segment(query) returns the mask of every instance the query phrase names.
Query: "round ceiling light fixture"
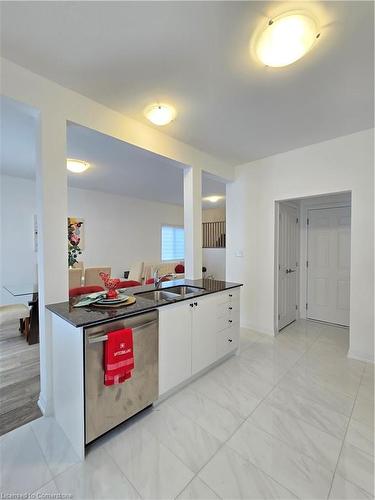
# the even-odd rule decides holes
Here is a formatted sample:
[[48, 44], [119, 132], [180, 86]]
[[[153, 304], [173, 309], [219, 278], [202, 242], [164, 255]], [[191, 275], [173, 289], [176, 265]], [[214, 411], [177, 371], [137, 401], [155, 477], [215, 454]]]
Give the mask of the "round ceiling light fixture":
[[209, 196], [203, 199], [207, 201], [208, 201], [212, 203], [216, 203], [220, 200], [224, 198], [223, 196], [213, 195], [214, 196]]
[[293, 63], [303, 57], [313, 46], [320, 35], [317, 22], [310, 14], [299, 11], [294, 11], [285, 13], [270, 20], [268, 24], [260, 34], [256, 42], [255, 52], [258, 59], [267, 66], [274, 67], [282, 67]]
[[91, 165], [87, 162], [82, 160], [74, 159], [67, 159], [67, 169], [72, 172], [75, 173], [82, 173], [87, 170], [90, 166]]
[[148, 106], [144, 111], [146, 118], [154, 124], [159, 126], [163, 126], [168, 124], [175, 119], [176, 115], [176, 111], [171, 105], [160, 103], [156, 103]]

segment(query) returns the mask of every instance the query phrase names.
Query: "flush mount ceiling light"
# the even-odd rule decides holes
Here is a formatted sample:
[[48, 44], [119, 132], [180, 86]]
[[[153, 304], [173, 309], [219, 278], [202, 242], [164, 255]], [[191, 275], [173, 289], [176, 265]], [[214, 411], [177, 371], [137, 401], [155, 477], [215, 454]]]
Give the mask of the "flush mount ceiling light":
[[90, 166], [91, 165], [87, 162], [82, 160], [72, 159], [67, 159], [67, 169], [72, 172], [75, 173], [81, 173], [87, 170]]
[[209, 196], [203, 199], [207, 201], [208, 201], [212, 203], [216, 203], [217, 202], [223, 198], [223, 196], [219, 196], [215, 195], [213, 196]]
[[282, 67], [293, 63], [303, 57], [313, 46], [320, 35], [318, 25], [315, 19], [309, 14], [299, 11], [293, 11], [276, 17], [270, 20], [265, 28], [260, 34], [256, 42], [255, 52], [258, 59], [267, 66], [276, 67]]
[[154, 124], [159, 126], [163, 126], [169, 124], [176, 116], [176, 110], [171, 106], [167, 104], [159, 103], [149, 105], [144, 111], [146, 118]]

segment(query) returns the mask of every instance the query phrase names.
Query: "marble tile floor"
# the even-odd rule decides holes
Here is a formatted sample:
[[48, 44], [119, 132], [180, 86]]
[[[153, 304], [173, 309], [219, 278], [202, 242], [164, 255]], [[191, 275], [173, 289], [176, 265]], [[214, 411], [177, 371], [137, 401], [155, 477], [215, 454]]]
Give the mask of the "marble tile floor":
[[369, 499], [374, 497], [374, 368], [371, 364], [347, 359], [348, 337], [347, 329], [305, 321], [300, 321], [288, 327], [276, 339], [245, 329], [241, 333], [241, 354], [231, 358], [152, 409], [142, 413], [96, 441], [89, 449], [85, 463], [79, 462], [61, 430], [52, 418], [40, 418], [0, 437], [1, 480], [0, 491], [3, 495], [11, 493], [34, 493], [36, 497], [46, 495], [69, 494], [75, 499], [170, 499], [256, 499], [291, 498], [316, 499]]

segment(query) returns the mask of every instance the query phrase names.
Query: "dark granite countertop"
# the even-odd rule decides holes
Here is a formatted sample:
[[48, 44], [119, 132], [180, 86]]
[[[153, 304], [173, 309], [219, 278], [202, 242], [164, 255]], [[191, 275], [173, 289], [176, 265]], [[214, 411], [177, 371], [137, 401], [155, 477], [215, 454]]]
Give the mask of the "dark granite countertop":
[[136, 302], [129, 306], [113, 308], [100, 308], [92, 306], [78, 308], [72, 307], [80, 298], [73, 298], [66, 302], [47, 305], [46, 308], [66, 321], [76, 327], [84, 327], [136, 315], [145, 312], [173, 303], [182, 301], [214, 293], [241, 286], [243, 284], [207, 279], [191, 280], [181, 279], [161, 283], [159, 289], [164, 290], [174, 286], [186, 285], [201, 288], [193, 295], [172, 300], [165, 300], [155, 301], [144, 298], [137, 294], [142, 292], [154, 290], [154, 285], [150, 285], [128, 288], [126, 292], [127, 294], [136, 296]]

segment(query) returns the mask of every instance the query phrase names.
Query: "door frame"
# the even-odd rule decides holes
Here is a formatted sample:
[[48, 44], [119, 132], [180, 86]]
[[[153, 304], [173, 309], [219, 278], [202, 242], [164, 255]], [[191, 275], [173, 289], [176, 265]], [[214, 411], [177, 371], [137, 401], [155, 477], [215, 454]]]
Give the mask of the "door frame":
[[[302, 196], [298, 195], [284, 199], [274, 200], [274, 335], [279, 335], [278, 324], [279, 280], [278, 272], [279, 258], [279, 204], [282, 203], [299, 205], [300, 236], [299, 240], [299, 259], [297, 289], [299, 289], [299, 294], [297, 302], [298, 309], [297, 319], [306, 319], [306, 308], [305, 308], [307, 293], [307, 269], [306, 265], [307, 257], [307, 211], [312, 208], [324, 208], [346, 206], [351, 206], [351, 223], [353, 219], [352, 190], [345, 191], [320, 193]], [[352, 275], [351, 262], [350, 263], [350, 276]], [[351, 238], [351, 257], [352, 255], [352, 236]], [[333, 196], [335, 196], [335, 201], [331, 201]]]
[[279, 250], [280, 224], [279, 225], [280, 210], [280, 204], [287, 205], [295, 208], [297, 212], [297, 216], [299, 220], [298, 225], [299, 225], [297, 239], [297, 247], [296, 252], [298, 259], [296, 282], [296, 303], [297, 307], [296, 316], [297, 321], [300, 317], [300, 266], [300, 227], [301, 217], [299, 204], [294, 200], [280, 200], [275, 202], [275, 269], [274, 292], [275, 296], [274, 313], [274, 331], [275, 335], [279, 334], [281, 330], [279, 330], [279, 321], [278, 317], [279, 313]]

